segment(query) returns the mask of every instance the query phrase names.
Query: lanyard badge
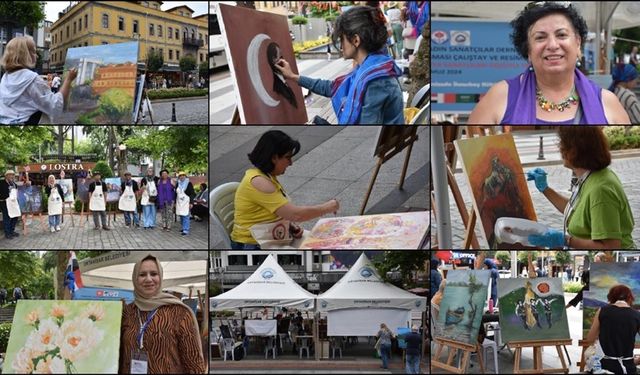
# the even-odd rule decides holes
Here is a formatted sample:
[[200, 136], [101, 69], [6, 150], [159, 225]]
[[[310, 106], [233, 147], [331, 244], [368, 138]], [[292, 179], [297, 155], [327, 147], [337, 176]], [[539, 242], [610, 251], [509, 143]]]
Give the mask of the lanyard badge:
[[149, 314], [145, 322], [143, 324], [140, 314], [139, 310], [137, 310], [137, 314], [140, 325], [139, 333], [138, 334], [136, 340], [138, 347], [132, 350], [131, 359], [131, 368], [130, 370], [131, 374], [148, 374], [148, 355], [144, 349], [144, 334], [151, 322], [153, 318], [157, 311], [157, 307]]

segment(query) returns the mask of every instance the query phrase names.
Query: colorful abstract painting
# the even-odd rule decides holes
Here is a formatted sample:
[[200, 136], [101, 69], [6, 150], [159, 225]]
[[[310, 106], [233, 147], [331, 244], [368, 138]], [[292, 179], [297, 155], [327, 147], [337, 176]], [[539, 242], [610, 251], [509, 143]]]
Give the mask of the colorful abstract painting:
[[286, 16], [218, 3], [221, 31], [226, 40], [225, 47], [231, 73], [234, 79], [240, 117], [243, 124], [303, 124], [307, 122], [307, 112], [301, 88], [296, 82], [284, 79], [274, 65], [281, 57], [289, 63], [293, 72], [298, 73], [295, 56]]
[[419, 249], [424, 241], [429, 225], [429, 213], [425, 212], [417, 212], [356, 216], [319, 219], [303, 243], [300, 248], [307, 249]]
[[498, 283], [498, 295], [500, 322], [503, 342], [512, 342], [563, 339], [570, 339], [570, 335], [565, 306], [563, 286], [561, 278], [499, 278]]
[[87, 125], [98, 124], [122, 124], [131, 123], [134, 101], [137, 71], [138, 52], [139, 42], [134, 42], [100, 45], [75, 48], [68, 48], [64, 68], [65, 76], [70, 69], [77, 68], [78, 72], [77, 78], [73, 81], [69, 101], [65, 105], [65, 112], [60, 118], [56, 117], [55, 121], [59, 123], [67, 123]]
[[[494, 229], [497, 219], [503, 217], [513, 217], [537, 221], [536, 215], [520, 161], [513, 138], [512, 134], [502, 134], [455, 141], [454, 143], [469, 185], [473, 194], [472, 199], [475, 212], [481, 224], [480, 228], [491, 249], [500, 247], [495, 237]], [[507, 247], [512, 249], [514, 244]]]
[[[633, 306], [636, 310], [640, 310], [640, 262], [613, 263], [609, 262], [604, 263], [600, 262], [590, 264], [590, 275], [589, 291], [584, 291], [583, 308], [583, 338], [586, 338], [592, 324], [594, 316], [599, 308], [608, 305], [608, 301], [607, 296], [610, 289], [614, 286], [623, 284], [629, 287], [636, 298]], [[640, 335], [636, 335], [636, 343], [640, 344]]]
[[447, 281], [436, 324], [436, 336], [442, 338], [475, 346], [482, 321], [483, 310], [488, 297], [488, 291], [490, 280], [490, 270], [450, 270], [447, 274]]
[[16, 307], [2, 373], [117, 373], [120, 342], [120, 329], [122, 317], [122, 302], [82, 301], [20, 300]]

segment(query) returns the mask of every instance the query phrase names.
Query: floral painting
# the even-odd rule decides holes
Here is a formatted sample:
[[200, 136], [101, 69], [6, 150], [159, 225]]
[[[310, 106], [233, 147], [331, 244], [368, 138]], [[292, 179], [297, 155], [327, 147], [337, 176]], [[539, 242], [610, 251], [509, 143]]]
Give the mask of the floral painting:
[[38, 301], [20, 300], [16, 308], [3, 369], [3, 373], [117, 373], [120, 341], [120, 329], [122, 314], [122, 302], [88, 301]]

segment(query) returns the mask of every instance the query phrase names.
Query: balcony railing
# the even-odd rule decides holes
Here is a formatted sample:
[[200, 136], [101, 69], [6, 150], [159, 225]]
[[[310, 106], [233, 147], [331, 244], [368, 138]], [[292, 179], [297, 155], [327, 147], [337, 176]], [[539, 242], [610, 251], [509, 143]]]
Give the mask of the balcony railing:
[[183, 38], [183, 46], [191, 47], [195, 47], [199, 48], [204, 46], [204, 42], [202, 39], [190, 38]]

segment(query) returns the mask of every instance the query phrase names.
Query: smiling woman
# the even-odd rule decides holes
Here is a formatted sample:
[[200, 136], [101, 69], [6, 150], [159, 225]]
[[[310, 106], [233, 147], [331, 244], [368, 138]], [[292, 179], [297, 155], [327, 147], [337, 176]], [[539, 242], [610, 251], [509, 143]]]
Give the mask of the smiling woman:
[[614, 94], [601, 88], [589, 79], [580, 71], [581, 49], [585, 42], [588, 30], [584, 20], [570, 2], [531, 2], [511, 23], [513, 28], [512, 41], [521, 56], [529, 61], [530, 66], [524, 73], [512, 79], [495, 84], [478, 104], [470, 116], [468, 124], [540, 124], [553, 125], [576, 124], [629, 124], [629, 118], [624, 109]]

